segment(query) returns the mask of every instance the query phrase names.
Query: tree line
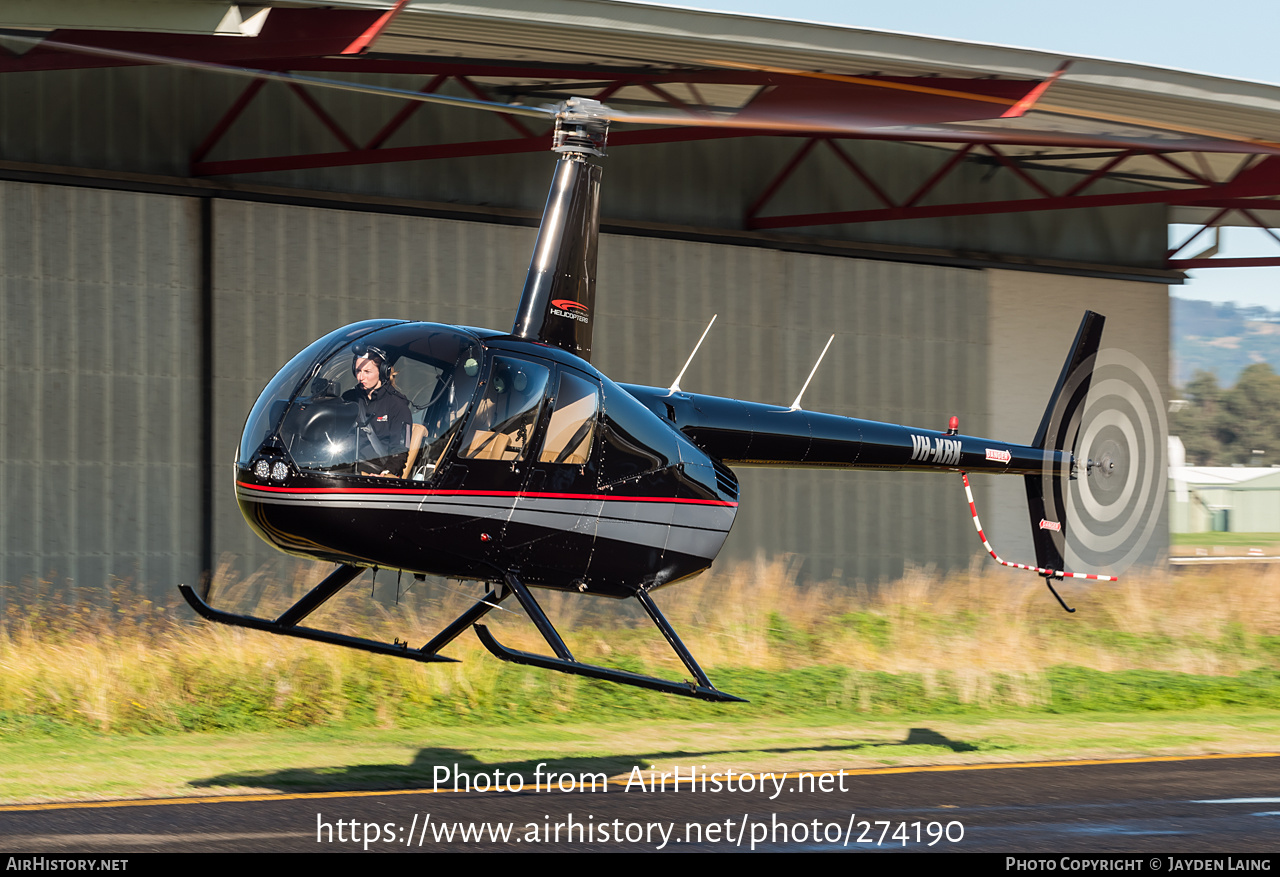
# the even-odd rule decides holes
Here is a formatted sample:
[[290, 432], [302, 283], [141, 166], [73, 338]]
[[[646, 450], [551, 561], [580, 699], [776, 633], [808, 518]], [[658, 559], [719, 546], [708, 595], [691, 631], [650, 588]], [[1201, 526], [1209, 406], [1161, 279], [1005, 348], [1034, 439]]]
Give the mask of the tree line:
[[1263, 465], [1280, 464], [1280, 378], [1267, 363], [1255, 363], [1242, 370], [1235, 387], [1221, 388], [1214, 374], [1199, 370], [1181, 392], [1180, 398], [1189, 404], [1182, 406], [1174, 405], [1169, 417], [1169, 433], [1180, 438], [1186, 450], [1187, 464], [1200, 466]]

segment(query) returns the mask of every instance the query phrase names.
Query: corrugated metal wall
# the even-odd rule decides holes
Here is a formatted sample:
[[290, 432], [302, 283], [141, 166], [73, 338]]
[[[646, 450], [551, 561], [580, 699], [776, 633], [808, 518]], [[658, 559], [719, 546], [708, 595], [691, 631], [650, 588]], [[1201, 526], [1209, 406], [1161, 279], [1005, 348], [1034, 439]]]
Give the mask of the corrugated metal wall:
[[198, 578], [200, 454], [198, 364], [198, 205], [191, 199], [0, 181], [0, 421], [0, 583], [44, 580], [98, 587], [116, 577], [165, 587]]

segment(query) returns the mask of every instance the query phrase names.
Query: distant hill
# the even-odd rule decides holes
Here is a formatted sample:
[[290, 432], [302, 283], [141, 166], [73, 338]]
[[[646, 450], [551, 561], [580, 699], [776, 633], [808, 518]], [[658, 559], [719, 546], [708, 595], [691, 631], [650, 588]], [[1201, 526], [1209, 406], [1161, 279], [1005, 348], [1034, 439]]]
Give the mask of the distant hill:
[[1175, 387], [1185, 387], [1198, 370], [1215, 374], [1220, 387], [1235, 385], [1242, 370], [1253, 363], [1267, 363], [1280, 374], [1280, 313], [1261, 307], [1187, 300], [1174, 297], [1171, 301], [1171, 333], [1172, 379]]

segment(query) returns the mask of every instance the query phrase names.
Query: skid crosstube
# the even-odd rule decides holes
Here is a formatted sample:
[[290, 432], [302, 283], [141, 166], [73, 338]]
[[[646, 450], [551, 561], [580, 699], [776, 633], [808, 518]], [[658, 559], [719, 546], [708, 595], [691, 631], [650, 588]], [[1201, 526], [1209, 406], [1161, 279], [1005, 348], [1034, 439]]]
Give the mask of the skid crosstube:
[[550, 657], [511, 649], [500, 644], [484, 624], [474, 624], [475, 630], [482, 643], [495, 657], [508, 662], [542, 668], [682, 696], [717, 702], [748, 702], [744, 699], [716, 690], [647, 593], [641, 591], [635, 595], [697, 682], [674, 681], [578, 662], [573, 656], [530, 592], [514, 575], [508, 574], [502, 597], [512, 592], [558, 657]]
[[[344, 564], [275, 620], [271, 620], [225, 612], [211, 607], [189, 585], [180, 585], [179, 590], [193, 610], [202, 617], [210, 621], [353, 648], [370, 652], [425, 662], [456, 662], [455, 659], [440, 656], [425, 646], [419, 650], [409, 648], [407, 644], [393, 644], [296, 625], [363, 572], [362, 568]], [[447, 640], [437, 645], [437, 650], [447, 644]]]

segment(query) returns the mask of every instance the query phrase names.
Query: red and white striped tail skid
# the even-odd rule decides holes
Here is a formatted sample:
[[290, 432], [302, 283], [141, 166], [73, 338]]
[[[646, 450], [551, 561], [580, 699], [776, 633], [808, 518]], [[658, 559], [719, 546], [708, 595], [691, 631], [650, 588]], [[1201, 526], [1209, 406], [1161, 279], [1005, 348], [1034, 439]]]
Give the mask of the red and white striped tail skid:
[[1103, 581], [1117, 581], [1119, 577], [1051, 570], [1025, 564], [1009, 562], [998, 556], [989, 542], [984, 532], [978, 516], [967, 472], [962, 472], [966, 495], [974, 524], [984, 547], [991, 557], [999, 563], [1008, 567], [1033, 571], [1046, 576]]

